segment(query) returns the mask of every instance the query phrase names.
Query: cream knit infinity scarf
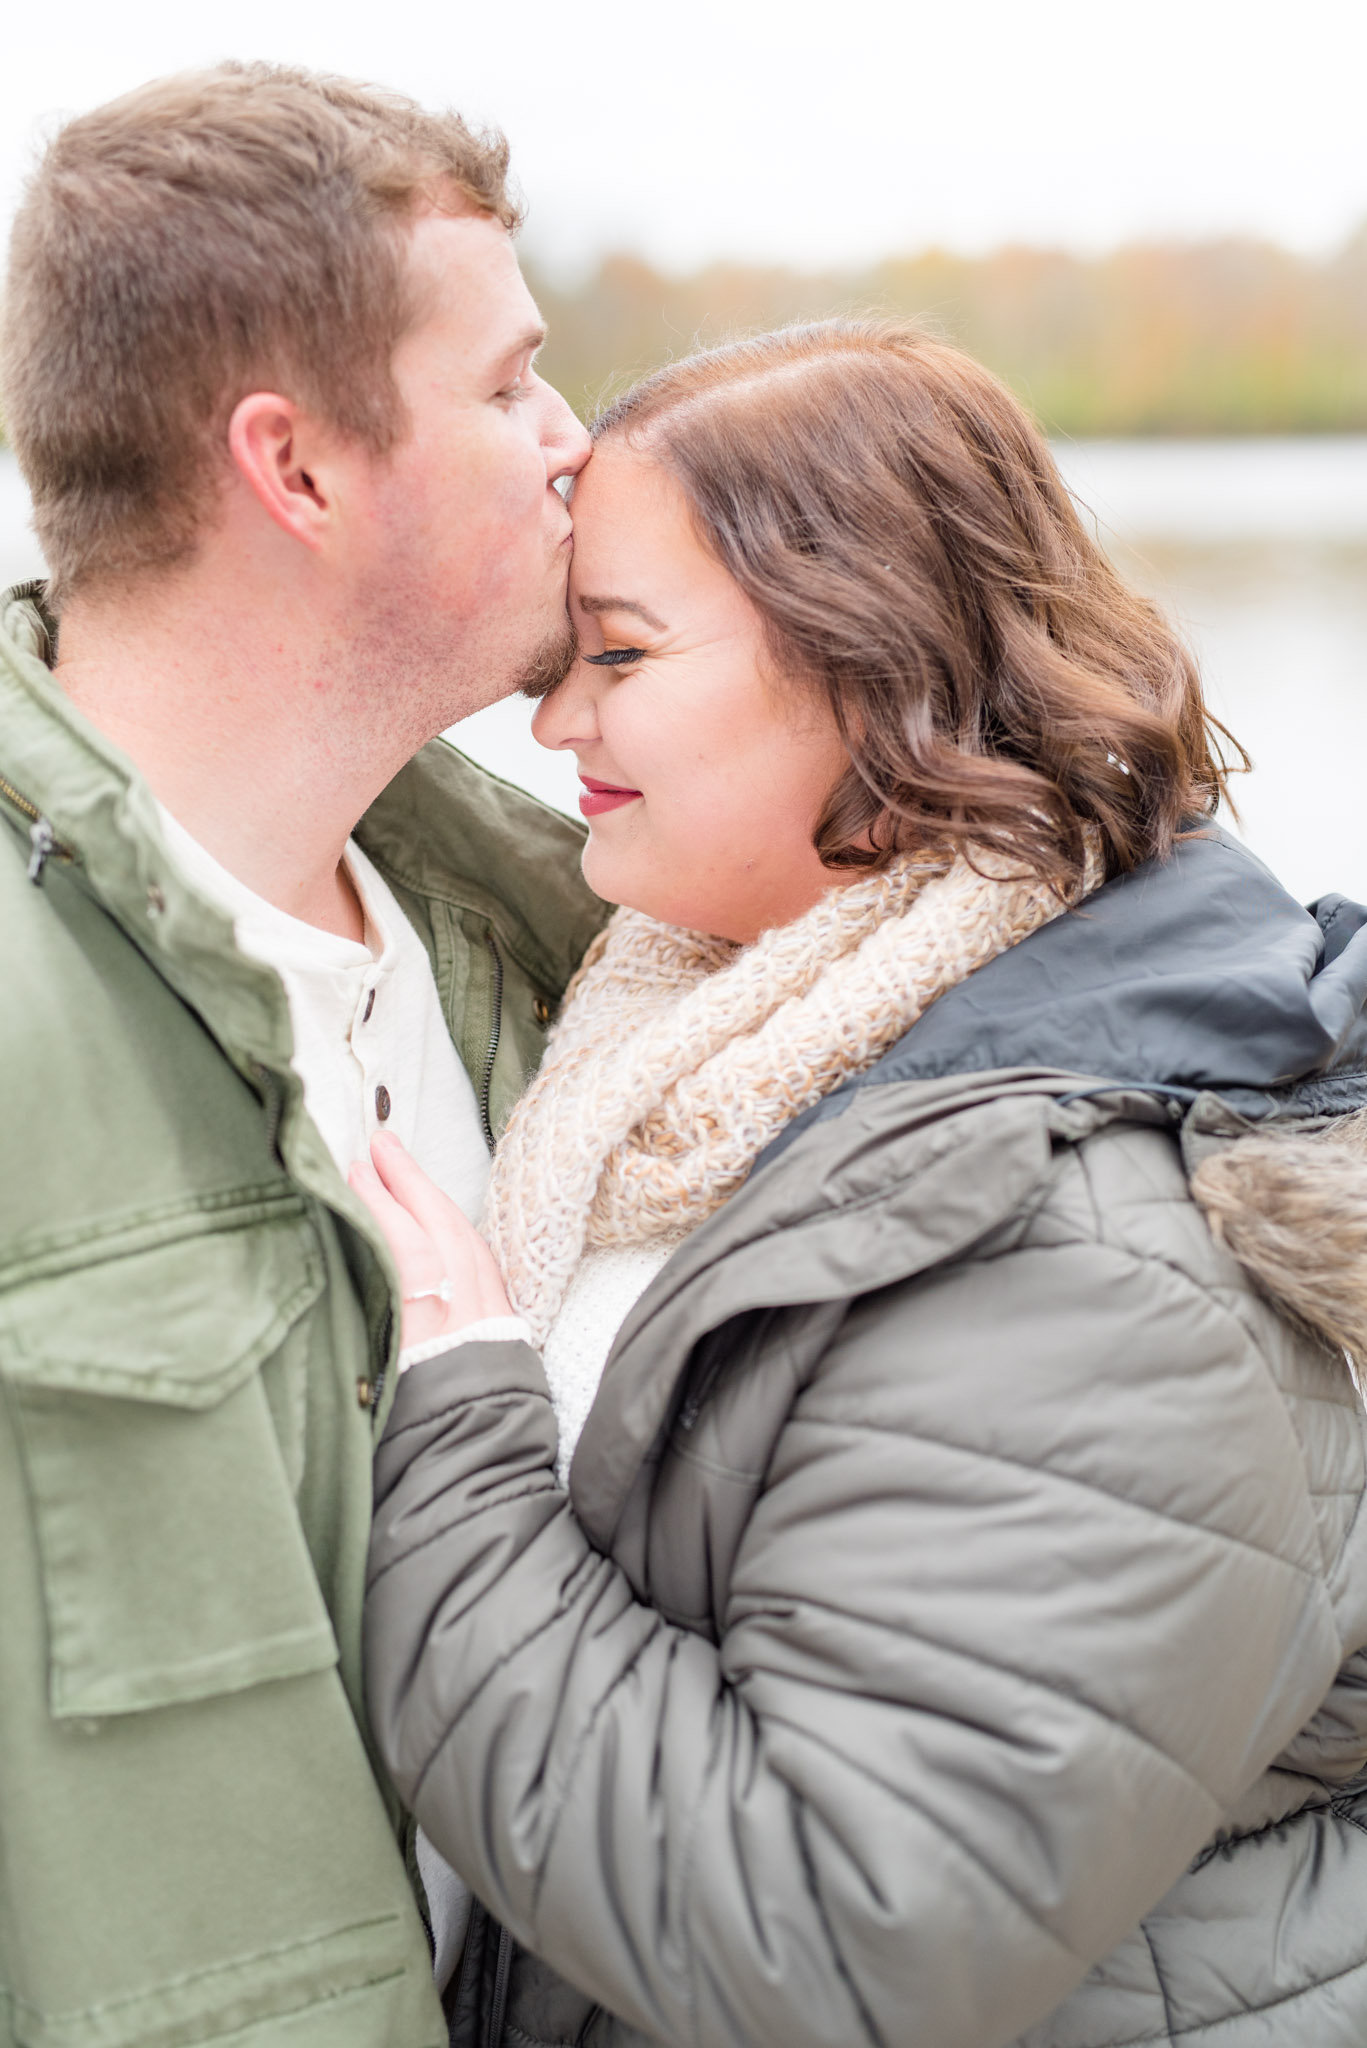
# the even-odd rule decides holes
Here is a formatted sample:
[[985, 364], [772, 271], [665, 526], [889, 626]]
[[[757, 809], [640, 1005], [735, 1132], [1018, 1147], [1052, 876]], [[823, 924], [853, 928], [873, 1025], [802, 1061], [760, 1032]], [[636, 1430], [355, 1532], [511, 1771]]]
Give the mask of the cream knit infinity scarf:
[[[994, 862], [979, 854], [980, 874], [961, 857], [948, 870], [906, 857], [874, 876], [831, 888], [806, 915], [741, 947], [620, 909], [594, 943], [570, 988], [537, 1078], [516, 1109], [498, 1149], [485, 1208], [485, 1229], [518, 1309], [542, 1345], [585, 1249], [633, 1244], [694, 1227], [733, 1194], [766, 1144], [797, 1114], [876, 1061], [939, 995], [1061, 913], [1060, 896], [1037, 880], [991, 873]], [[1100, 858], [1093, 852], [1078, 899], [1101, 881]]]

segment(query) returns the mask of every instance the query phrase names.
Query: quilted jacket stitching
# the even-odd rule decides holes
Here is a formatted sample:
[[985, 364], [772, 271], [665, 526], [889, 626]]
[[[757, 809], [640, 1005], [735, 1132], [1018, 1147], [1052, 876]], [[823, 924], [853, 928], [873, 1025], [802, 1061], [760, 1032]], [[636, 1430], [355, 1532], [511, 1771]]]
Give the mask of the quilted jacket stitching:
[[1150, 2037], [1160, 2043], [1165, 2037], [1170, 2045], [1174, 2041], [1175, 2027], [1167, 1985], [1152, 1936], [1146, 1923], [1141, 1921], [1138, 1931], [1143, 1937], [1152, 1965], [1156, 1986], [1162, 2003], [1165, 2035]]
[[[1161, 1760], [1216, 1807], [1216, 1797], [1188, 1767], [1142, 1732], [1074, 1689], [1066, 1693], [1039, 1676], [968, 1649], [934, 1640], [903, 1624], [894, 1625], [859, 1616], [855, 1625], [906, 1640], [927, 1642], [943, 1654], [1016, 1680], [1024, 1687], [1052, 1697], [1065, 1697], [1070, 1705], [1080, 1707], [1117, 1734], [1129, 1737], [1137, 1747]], [[807, 1597], [786, 1602], [791, 1611], [807, 1606], [849, 1620], [849, 1612]], [[775, 1708], [767, 1708], [765, 1719], [775, 1724], [792, 1726], [800, 1735], [808, 1731]], [[864, 1772], [876, 1783], [883, 1783], [876, 1773]], [[856, 1758], [849, 1758], [850, 1768], [859, 1768]]]
[[[1042, 1920], [1033, 1908], [1005, 1883], [1000, 1872], [992, 1867], [968, 1842], [948, 1831], [938, 1816], [903, 1790], [896, 1795], [900, 1804], [920, 1814], [938, 1840], [985, 1876], [999, 1895], [1013, 1906], [1024, 1920], [1058, 1952], [1077, 1965], [1085, 1967], [1090, 1960], [1073, 1950], [1046, 1921]], [[769, 1709], [764, 1716], [767, 1723], [792, 1729], [799, 1734], [807, 1734], [806, 1730], [779, 1712]], [[846, 1759], [851, 1768], [855, 1767], [854, 1759]]]
[[[917, 1433], [917, 1439], [978, 1463], [996, 1464], [1025, 1472], [1040, 1481], [1078, 1489], [1101, 1498], [1117, 1508], [1155, 1519], [1209, 1541], [1245, 1551], [1319, 1586], [1325, 1581], [1322, 1569], [1298, 1563], [1260, 1545], [1207, 1524], [1189, 1521], [1154, 1505], [1118, 1495], [1093, 1481], [979, 1446], [960, 1444], [942, 1434]], [[846, 1418], [793, 1415], [786, 1427], [793, 1432], [806, 1429], [907, 1437], [907, 1431], [894, 1431], [878, 1423]]]

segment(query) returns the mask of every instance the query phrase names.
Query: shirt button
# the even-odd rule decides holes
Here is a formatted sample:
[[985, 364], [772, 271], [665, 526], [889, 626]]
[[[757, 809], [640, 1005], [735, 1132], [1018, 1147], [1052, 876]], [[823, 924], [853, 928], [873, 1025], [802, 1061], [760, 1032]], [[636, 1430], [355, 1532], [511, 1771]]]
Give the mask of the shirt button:
[[392, 1106], [390, 1094], [387, 1088], [382, 1084], [375, 1089], [375, 1107], [377, 1118], [382, 1122], [387, 1121], [390, 1115]]
[[369, 1021], [374, 1008], [376, 991], [373, 986], [368, 992], [362, 1019], [363, 1024]]

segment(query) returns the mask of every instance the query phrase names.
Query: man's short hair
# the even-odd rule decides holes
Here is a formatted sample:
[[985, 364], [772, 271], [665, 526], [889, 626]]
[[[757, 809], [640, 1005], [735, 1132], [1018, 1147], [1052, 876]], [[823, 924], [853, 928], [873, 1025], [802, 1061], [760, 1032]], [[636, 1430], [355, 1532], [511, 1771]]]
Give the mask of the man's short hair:
[[268, 65], [227, 65], [154, 82], [65, 126], [45, 152], [13, 226], [0, 358], [4, 424], [32, 493], [36, 525], [58, 595], [170, 566], [191, 556], [226, 475], [225, 427], [238, 400], [254, 389], [279, 390], [347, 437], [381, 453], [403, 437], [407, 417], [391, 372], [394, 348], [416, 315], [405, 259], [405, 229], [418, 208], [474, 209], [516, 227], [503, 137], [474, 131], [453, 113], [429, 114], [409, 99], [339, 79]]

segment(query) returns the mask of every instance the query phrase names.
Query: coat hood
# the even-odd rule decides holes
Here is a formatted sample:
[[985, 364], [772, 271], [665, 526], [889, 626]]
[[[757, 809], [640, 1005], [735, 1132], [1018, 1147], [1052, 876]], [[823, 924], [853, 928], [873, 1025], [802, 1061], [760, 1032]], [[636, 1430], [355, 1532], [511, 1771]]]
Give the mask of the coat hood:
[[[1001, 1069], [1052, 1068], [1190, 1098], [1211, 1090], [1247, 1117], [1330, 1114], [1367, 1105], [1367, 906], [1333, 894], [1303, 909], [1238, 841], [1212, 825], [1178, 843], [1170, 857], [1122, 875], [946, 993], [873, 1068], [808, 1113], [812, 1120], [839, 1113], [850, 1092], [861, 1087]], [[804, 1124], [799, 1118], [778, 1143], [788, 1143]]]
[[1361, 1366], [1367, 1359], [1367, 906], [1330, 894], [1304, 910], [1238, 841], [1213, 825], [1180, 841], [1170, 857], [1122, 875], [949, 991], [872, 1068], [795, 1120], [757, 1163], [764, 1167], [812, 1126], [841, 1115], [862, 1092], [1007, 1069], [1076, 1074], [1080, 1093], [1148, 1092], [1185, 1115], [1184, 1145], [1193, 1191], [1216, 1235], [1286, 1313]]

